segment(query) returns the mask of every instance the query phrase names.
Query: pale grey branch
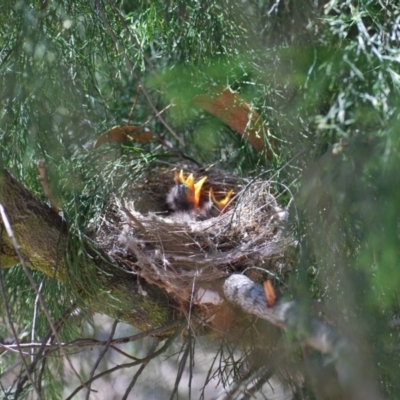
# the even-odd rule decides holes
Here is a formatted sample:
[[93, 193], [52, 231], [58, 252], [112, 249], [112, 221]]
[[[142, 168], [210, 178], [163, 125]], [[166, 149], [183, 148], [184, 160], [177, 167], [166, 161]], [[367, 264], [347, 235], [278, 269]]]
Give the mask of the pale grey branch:
[[227, 300], [238, 306], [247, 313], [254, 315], [295, 334], [296, 338], [304, 345], [308, 346], [324, 354], [329, 354], [335, 364], [335, 368], [342, 388], [346, 394], [346, 399], [363, 400], [377, 400], [383, 398], [373, 377], [372, 368], [356, 344], [351, 343], [346, 337], [334, 328], [320, 319], [306, 314], [295, 301], [278, 301], [274, 307], [268, 308], [262, 285], [255, 283], [245, 276], [240, 274], [235, 274], [227, 278], [224, 284], [224, 292]]

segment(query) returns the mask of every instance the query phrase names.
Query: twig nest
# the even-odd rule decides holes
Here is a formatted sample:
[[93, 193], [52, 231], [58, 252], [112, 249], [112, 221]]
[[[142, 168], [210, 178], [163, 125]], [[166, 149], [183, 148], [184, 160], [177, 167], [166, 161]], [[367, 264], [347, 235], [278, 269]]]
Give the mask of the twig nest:
[[250, 183], [242, 182], [233, 188], [236, 194], [224, 211], [216, 215], [202, 215], [189, 211], [172, 213], [165, 215], [150, 212], [143, 214], [136, 209], [134, 202], [123, 199], [114, 199], [113, 213], [109, 215], [112, 222], [107, 225], [108, 237], [113, 236], [112, 244], [108, 239], [107, 249], [110, 255], [129, 270], [150, 282], [159, 286], [183, 301], [193, 301], [193, 288], [213, 289], [219, 292], [217, 281], [235, 272], [256, 270], [274, 274], [288, 266], [285, 256], [286, 250], [294, 244], [293, 239], [285, 234], [283, 223], [288, 219], [288, 212], [278, 204], [272, 193], [270, 182], [258, 180]]

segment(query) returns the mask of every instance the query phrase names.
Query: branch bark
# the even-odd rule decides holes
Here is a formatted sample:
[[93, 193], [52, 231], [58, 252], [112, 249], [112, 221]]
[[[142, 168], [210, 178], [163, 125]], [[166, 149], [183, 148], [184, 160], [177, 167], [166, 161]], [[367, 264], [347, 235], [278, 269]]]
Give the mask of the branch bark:
[[[89, 256], [79, 264], [80, 274], [85, 279], [96, 279], [101, 288], [95, 293], [82, 285], [82, 280], [72, 280], [75, 272], [67, 260], [72, 233], [68, 232], [66, 224], [59, 215], [36, 198], [6, 170], [1, 170], [0, 175], [0, 201], [5, 209], [25, 259], [29, 268], [40, 271], [49, 277], [74, 286], [86, 305], [94, 312], [100, 312], [125, 321], [142, 330], [154, 329], [173, 321], [170, 300], [160, 289], [148, 283], [135, 275], [129, 273], [111, 261], [101, 250], [86, 242], [82, 243]], [[19, 263], [19, 259], [8, 236], [3, 232], [0, 245], [0, 259], [2, 267], [10, 267]]]

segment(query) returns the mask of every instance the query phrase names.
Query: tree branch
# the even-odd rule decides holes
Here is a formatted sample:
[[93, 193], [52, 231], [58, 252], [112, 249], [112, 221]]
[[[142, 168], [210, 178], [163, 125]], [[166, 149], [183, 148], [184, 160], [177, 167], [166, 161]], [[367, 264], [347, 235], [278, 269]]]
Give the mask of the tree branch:
[[315, 317], [307, 316], [295, 301], [281, 301], [271, 308], [267, 306], [263, 287], [259, 284], [255, 283], [244, 275], [234, 274], [225, 280], [224, 289], [225, 296], [228, 300], [238, 306], [247, 313], [255, 315], [285, 330], [295, 334], [296, 338], [304, 345], [308, 346], [324, 354], [329, 354], [334, 362], [340, 384], [346, 394], [345, 398], [355, 400], [379, 400], [383, 398], [371, 372], [371, 367], [356, 344], [352, 343], [343, 335], [333, 327]]
[[[53, 210], [36, 198], [6, 170], [1, 170], [0, 175], [0, 201], [6, 210], [11, 225], [24, 257], [29, 268], [40, 271], [51, 278], [74, 285], [82, 298], [92, 312], [104, 313], [110, 316], [130, 323], [141, 330], [153, 329], [173, 320], [170, 299], [159, 288], [149, 284], [144, 280], [113, 263], [101, 249], [92, 247], [95, 245], [84, 242], [82, 244], [90, 255], [79, 266], [81, 274], [91, 279], [93, 272], [100, 285], [100, 290], [94, 293], [87, 288], [81, 288], [79, 281], [70, 282], [74, 274], [65, 258], [68, 253], [68, 243], [71, 239], [71, 235], [68, 231], [65, 221]], [[3, 268], [18, 264], [19, 260], [7, 235], [3, 234], [0, 250], [0, 257]]]

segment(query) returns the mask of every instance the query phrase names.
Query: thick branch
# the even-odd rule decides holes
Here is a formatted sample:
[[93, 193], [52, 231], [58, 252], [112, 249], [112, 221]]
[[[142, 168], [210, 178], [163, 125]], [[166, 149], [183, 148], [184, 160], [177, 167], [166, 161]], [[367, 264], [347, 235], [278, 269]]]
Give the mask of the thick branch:
[[294, 301], [286, 302], [278, 302], [273, 308], [268, 308], [263, 287], [243, 275], [236, 274], [231, 276], [225, 281], [224, 288], [225, 295], [228, 300], [241, 308], [247, 313], [255, 315], [295, 334], [302, 343], [321, 352], [332, 356], [338, 376], [339, 381], [346, 394], [346, 399], [362, 400], [372, 400], [383, 399], [371, 374], [371, 368], [368, 364], [358, 348], [331, 326], [317, 318], [306, 315]]
[[[65, 283], [74, 284], [88, 306], [93, 311], [107, 314], [113, 317], [125, 320], [138, 328], [144, 330], [156, 328], [172, 320], [170, 308], [166, 295], [158, 288], [150, 285], [145, 281], [117, 266], [112, 264], [106, 255], [99, 249], [93, 249], [93, 244], [84, 243], [90, 256], [79, 266], [81, 276], [87, 276], [88, 280], [95, 272], [95, 277], [100, 285], [100, 289], [95, 293], [82, 286], [81, 282], [71, 282], [72, 271], [66, 261], [69, 239], [66, 225], [58, 214], [37, 199], [22, 185], [10, 175], [8, 171], [2, 170], [0, 177], [0, 201], [5, 209], [17, 240], [29, 267], [42, 272], [51, 278], [55, 278]], [[20, 262], [7, 235], [2, 233], [0, 250], [1, 267], [9, 267]]]

